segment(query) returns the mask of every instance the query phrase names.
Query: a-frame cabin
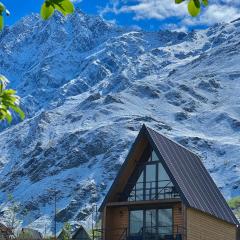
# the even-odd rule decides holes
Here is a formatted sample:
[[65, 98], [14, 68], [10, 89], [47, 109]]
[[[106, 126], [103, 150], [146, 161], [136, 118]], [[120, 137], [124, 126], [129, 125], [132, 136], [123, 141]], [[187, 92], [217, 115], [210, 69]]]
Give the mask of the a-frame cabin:
[[132, 147], [115, 180], [103, 202], [100, 208], [102, 215], [102, 239], [107, 240], [180, 240], [237, 240], [237, 228], [239, 223], [212, 179], [202, 163], [198, 156], [184, 147], [153, 130], [143, 125]]

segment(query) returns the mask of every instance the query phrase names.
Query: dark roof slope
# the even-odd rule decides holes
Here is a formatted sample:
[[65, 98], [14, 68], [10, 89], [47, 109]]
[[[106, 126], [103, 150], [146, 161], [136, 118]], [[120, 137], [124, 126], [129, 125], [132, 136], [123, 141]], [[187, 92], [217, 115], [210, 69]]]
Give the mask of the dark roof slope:
[[239, 223], [226, 201], [203, 164], [199, 157], [192, 152], [186, 149], [186, 148], [167, 138], [155, 131], [147, 127], [146, 129], [155, 146], [161, 155], [174, 179], [177, 184], [180, 191], [184, 197], [184, 201], [187, 206], [191, 207], [210, 214], [216, 217], [231, 223], [235, 224], [239, 224]]
[[[239, 223], [229, 206], [211, 177], [198, 156], [179, 144], [171, 140], [150, 128], [144, 125], [130, 151], [130, 154], [136, 146], [139, 138], [144, 135], [148, 140], [159, 158], [163, 160], [163, 164], [170, 178], [178, 190], [182, 200], [187, 206], [212, 215], [227, 222], [238, 225]], [[130, 159], [129, 154], [118, 175], [109, 191], [100, 208], [100, 211], [107, 202], [114, 188], [117, 183], [126, 164]]]

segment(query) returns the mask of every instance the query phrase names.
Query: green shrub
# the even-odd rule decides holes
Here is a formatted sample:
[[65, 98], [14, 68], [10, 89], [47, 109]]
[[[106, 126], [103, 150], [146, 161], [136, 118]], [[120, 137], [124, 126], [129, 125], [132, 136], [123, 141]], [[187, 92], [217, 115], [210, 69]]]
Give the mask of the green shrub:
[[228, 205], [229, 205], [231, 209], [238, 209], [239, 208], [240, 210], [240, 196], [236, 197], [235, 197], [231, 199], [228, 201]]

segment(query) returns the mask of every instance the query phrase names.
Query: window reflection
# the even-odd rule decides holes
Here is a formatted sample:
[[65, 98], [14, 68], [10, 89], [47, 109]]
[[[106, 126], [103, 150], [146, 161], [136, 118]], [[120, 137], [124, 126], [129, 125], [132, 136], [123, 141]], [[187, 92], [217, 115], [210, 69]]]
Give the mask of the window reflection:
[[146, 172], [145, 183], [145, 200], [149, 200], [156, 199], [156, 173], [157, 175], [156, 169], [156, 165], [154, 164], [150, 164], [152, 165], [146, 165], [145, 172]]
[[131, 211], [130, 214], [130, 234], [132, 235], [136, 235], [141, 234], [141, 233], [143, 226], [143, 210], [139, 210], [135, 211]]
[[147, 236], [148, 234], [149, 238], [152, 234], [156, 234], [157, 220], [157, 211], [156, 209], [152, 209], [150, 210], [146, 210], [145, 221], [145, 236]]
[[160, 239], [165, 239], [164, 237], [167, 235], [171, 235], [173, 232], [173, 213], [171, 208], [167, 208], [169, 209], [146, 209], [130, 211], [130, 228], [129, 232], [131, 236], [140, 236], [144, 235], [144, 239], [147, 240], [154, 239], [158, 236], [159, 238], [156, 239]]
[[170, 179], [162, 164], [154, 151], [152, 151], [151, 155], [148, 162], [146, 162], [142, 168], [143, 169], [141, 174], [131, 192], [128, 199], [129, 201], [152, 200], [161, 199], [165, 199], [178, 198], [179, 196], [175, 189], [173, 184]]
[[159, 159], [156, 154], [155, 151], [152, 151], [151, 157], [152, 155], [152, 161], [159, 161]]
[[172, 233], [172, 215], [172, 209], [159, 209], [158, 212], [158, 223], [159, 225], [158, 230], [159, 234], [163, 235], [167, 235]]

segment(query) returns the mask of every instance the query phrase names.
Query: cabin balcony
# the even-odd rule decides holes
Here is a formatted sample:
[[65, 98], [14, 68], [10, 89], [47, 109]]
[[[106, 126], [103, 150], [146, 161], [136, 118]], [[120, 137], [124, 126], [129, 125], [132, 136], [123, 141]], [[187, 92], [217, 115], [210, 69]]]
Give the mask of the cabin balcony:
[[[176, 189], [172, 184], [173, 183], [169, 180], [164, 180], [160, 181], [153, 181], [137, 182], [135, 185], [131, 183], [127, 184], [126, 190], [122, 193], [118, 193], [119, 199], [118, 197], [118, 202], [124, 202], [126, 201], [131, 202], [146, 201], [167, 200], [180, 199], [180, 196]], [[133, 189], [130, 192], [129, 189]]]
[[[154, 200], [159, 200], [176, 199], [180, 199], [180, 197], [176, 189], [172, 184], [170, 180], [164, 180], [160, 181], [153, 181], [139, 182], [134, 186], [132, 190], [128, 196], [128, 201], [142, 201], [147, 200], [145, 201]], [[131, 187], [130, 183], [128, 187]]]
[[105, 229], [94, 229], [93, 234], [93, 240], [184, 240], [186, 235], [186, 229], [181, 226], [177, 225], [172, 225], [168, 226], [156, 226], [142, 227], [138, 233], [133, 233], [135, 234], [130, 233], [129, 229], [127, 228]]

